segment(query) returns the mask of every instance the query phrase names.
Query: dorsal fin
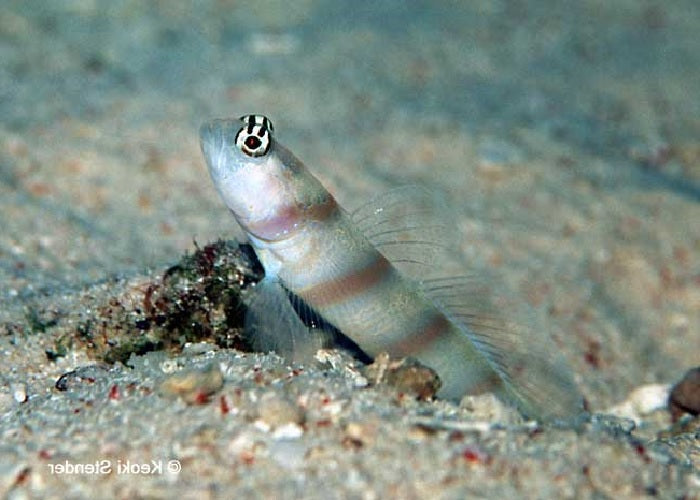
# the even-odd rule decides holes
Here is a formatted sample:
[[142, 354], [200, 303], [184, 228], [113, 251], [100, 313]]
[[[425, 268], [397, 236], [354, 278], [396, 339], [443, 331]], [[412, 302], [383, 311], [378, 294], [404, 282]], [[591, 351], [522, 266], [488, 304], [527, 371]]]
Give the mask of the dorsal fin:
[[433, 268], [438, 256], [450, 251], [449, 242], [454, 239], [450, 235], [444, 202], [438, 194], [419, 186], [409, 185], [393, 189], [374, 198], [351, 213], [352, 221], [370, 242], [401, 272], [409, 278], [418, 279]]

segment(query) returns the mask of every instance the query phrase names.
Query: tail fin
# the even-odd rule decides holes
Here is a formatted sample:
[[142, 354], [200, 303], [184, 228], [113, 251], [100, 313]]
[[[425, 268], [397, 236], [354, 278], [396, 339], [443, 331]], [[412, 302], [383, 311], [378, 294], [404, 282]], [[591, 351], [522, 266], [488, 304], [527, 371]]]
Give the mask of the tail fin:
[[[533, 418], [551, 420], [573, 417], [583, 410], [583, 399], [578, 390], [566, 362], [544, 328], [535, 328], [538, 323], [533, 311], [527, 310], [524, 304], [503, 294], [495, 295], [491, 287], [484, 284], [484, 280], [465, 277], [426, 280], [422, 283], [426, 293], [453, 323], [457, 325], [484, 356], [503, 380], [505, 388], [505, 397], [510, 400], [526, 415]], [[523, 318], [528, 315], [527, 326], [504, 319], [506, 310], [509, 316]]]

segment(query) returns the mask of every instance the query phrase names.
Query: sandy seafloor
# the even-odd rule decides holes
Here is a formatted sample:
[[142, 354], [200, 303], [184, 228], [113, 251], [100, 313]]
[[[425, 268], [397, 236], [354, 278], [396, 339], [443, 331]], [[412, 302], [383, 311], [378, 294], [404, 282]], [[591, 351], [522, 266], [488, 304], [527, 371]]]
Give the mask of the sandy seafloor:
[[[671, 425], [668, 411], [628, 413], [637, 421], [600, 416], [647, 384], [671, 384], [700, 362], [700, 9], [698, 1], [525, 1], [339, 2], [324, 0], [236, 2], [43, 1], [6, 0], [0, 4], [0, 495], [10, 498], [484, 498], [639, 498], [699, 498], [700, 430], [659, 437]], [[267, 114], [275, 122], [277, 134], [348, 207], [399, 184], [419, 184], [446, 193], [457, 240], [451, 259], [498, 273], [509, 287], [546, 316], [555, 344], [570, 364], [594, 418], [575, 429], [492, 430], [483, 420], [513, 419], [505, 409], [490, 416], [453, 403], [400, 400], [387, 388], [360, 387], [343, 367], [294, 371], [276, 356], [196, 347], [175, 357], [155, 352], [95, 373], [90, 382], [59, 393], [53, 386], [60, 374], [96, 362], [78, 348], [51, 362], [45, 354], [76, 317], [90, 317], [90, 306], [120, 294], [126, 282], [160, 274], [195, 245], [237, 235], [234, 222], [214, 191], [199, 151], [196, 132], [203, 120], [251, 112]], [[162, 396], [153, 388], [173, 370], [200, 366], [213, 360], [224, 370], [224, 386], [208, 403], [191, 406]], [[53, 464], [109, 463], [111, 474], [57, 474]], [[119, 474], [119, 463], [163, 463], [154, 474]], [[169, 459], [181, 464], [180, 473], [166, 471]]]

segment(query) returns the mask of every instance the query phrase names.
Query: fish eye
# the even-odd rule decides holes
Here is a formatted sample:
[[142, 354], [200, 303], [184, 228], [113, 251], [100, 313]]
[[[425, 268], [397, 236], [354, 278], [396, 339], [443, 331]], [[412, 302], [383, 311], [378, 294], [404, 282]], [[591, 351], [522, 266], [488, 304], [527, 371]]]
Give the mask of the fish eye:
[[260, 115], [246, 115], [239, 118], [245, 125], [239, 129], [235, 139], [236, 146], [245, 154], [251, 157], [259, 157], [264, 156], [268, 152], [271, 142], [271, 137], [274, 130], [271, 122], [267, 117]]

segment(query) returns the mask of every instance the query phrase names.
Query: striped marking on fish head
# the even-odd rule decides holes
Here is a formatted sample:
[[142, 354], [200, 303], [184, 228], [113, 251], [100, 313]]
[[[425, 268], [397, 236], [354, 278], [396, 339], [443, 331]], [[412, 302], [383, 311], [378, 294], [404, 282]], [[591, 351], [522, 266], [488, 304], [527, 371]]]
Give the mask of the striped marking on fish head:
[[260, 157], [266, 155], [269, 150], [274, 129], [272, 123], [267, 117], [260, 115], [244, 115], [239, 118], [245, 124], [237, 133], [235, 139], [236, 146], [245, 154], [251, 157]]

